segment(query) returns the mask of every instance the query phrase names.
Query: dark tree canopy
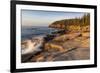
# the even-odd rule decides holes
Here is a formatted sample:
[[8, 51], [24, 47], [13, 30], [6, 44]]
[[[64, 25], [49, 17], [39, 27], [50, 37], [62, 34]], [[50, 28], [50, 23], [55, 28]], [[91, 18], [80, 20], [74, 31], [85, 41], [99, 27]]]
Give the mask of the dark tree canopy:
[[52, 23], [49, 27], [50, 27], [57, 28], [55, 27], [60, 28], [65, 28], [66, 30], [67, 27], [72, 25], [77, 26], [85, 26], [90, 25], [90, 14], [88, 14], [90, 13], [86, 14], [81, 18], [67, 19], [56, 21]]

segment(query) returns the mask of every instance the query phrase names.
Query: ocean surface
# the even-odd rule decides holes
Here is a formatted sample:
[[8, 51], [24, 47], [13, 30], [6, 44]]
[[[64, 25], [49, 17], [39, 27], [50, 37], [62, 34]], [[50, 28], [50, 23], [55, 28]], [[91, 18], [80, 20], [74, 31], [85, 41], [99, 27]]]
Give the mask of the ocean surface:
[[47, 27], [39, 26], [22, 26], [21, 29], [21, 40], [30, 39], [34, 37], [41, 36], [46, 36], [47, 34], [51, 34], [53, 32], [57, 30], [57, 29]]

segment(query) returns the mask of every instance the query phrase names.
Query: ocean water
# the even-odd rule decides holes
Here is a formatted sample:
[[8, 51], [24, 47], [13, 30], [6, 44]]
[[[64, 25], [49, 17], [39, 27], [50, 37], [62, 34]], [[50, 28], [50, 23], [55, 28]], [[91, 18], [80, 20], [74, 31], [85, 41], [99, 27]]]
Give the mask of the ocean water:
[[22, 26], [21, 31], [21, 40], [30, 39], [34, 37], [41, 36], [46, 36], [47, 34], [51, 34], [53, 32], [57, 30], [57, 29], [47, 27], [39, 26]]

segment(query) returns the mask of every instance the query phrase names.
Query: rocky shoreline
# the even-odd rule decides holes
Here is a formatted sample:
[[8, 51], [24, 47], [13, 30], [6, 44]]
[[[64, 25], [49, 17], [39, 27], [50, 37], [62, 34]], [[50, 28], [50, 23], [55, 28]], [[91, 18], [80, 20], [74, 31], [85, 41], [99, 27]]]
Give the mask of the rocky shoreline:
[[22, 61], [25, 62], [38, 62], [53, 61], [61, 61], [76, 60], [85, 60], [90, 58], [90, 46], [89, 48], [90, 40], [90, 35], [88, 31], [86, 32], [86, 31], [81, 33], [77, 32], [79, 33], [75, 32], [77, 33], [73, 32], [75, 33], [70, 32], [72, 33], [66, 33], [66, 34], [55, 37], [53, 37], [55, 38], [49, 41], [44, 43], [42, 50], [43, 51], [40, 51], [33, 55], [32, 54], [30, 55], [29, 53], [29, 59], [28, 57], [26, 61]]
[[[47, 36], [43, 38], [42, 46], [40, 45], [38, 46], [39, 50], [40, 48], [41, 50], [29, 53], [29, 54], [22, 55], [22, 62], [38, 62], [55, 61], [61, 61], [78, 60], [85, 60], [90, 59], [90, 15], [89, 14], [85, 15], [81, 18], [69, 19], [59, 20], [61, 21], [56, 21], [48, 26], [51, 28], [55, 28], [61, 30], [59, 31], [53, 32], [52, 34], [48, 34]], [[35, 41], [31, 39], [30, 42], [31, 40], [30, 44], [28, 45], [30, 50], [31, 49], [34, 48], [32, 46], [33, 44], [34, 46], [39, 44], [39, 43], [37, 44], [33, 42]], [[35, 42], [40, 41], [40, 42], [42, 41], [38, 40]], [[27, 44], [29, 42], [26, 42], [26, 46]], [[38, 49], [36, 48], [35, 48], [36, 51]], [[31, 43], [31, 47], [29, 46]]]

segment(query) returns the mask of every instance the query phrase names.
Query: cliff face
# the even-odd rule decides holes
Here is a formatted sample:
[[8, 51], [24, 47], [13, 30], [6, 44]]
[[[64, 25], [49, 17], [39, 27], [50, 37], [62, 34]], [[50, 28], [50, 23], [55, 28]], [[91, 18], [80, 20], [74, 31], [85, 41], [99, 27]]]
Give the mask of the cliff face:
[[88, 31], [89, 29], [89, 27], [88, 27], [90, 24], [90, 15], [88, 14], [86, 15], [85, 15], [81, 18], [67, 19], [56, 21], [49, 25], [50, 28], [53, 28], [64, 29], [68, 31], [78, 31], [83, 30], [83, 26], [85, 28], [86, 26]]

